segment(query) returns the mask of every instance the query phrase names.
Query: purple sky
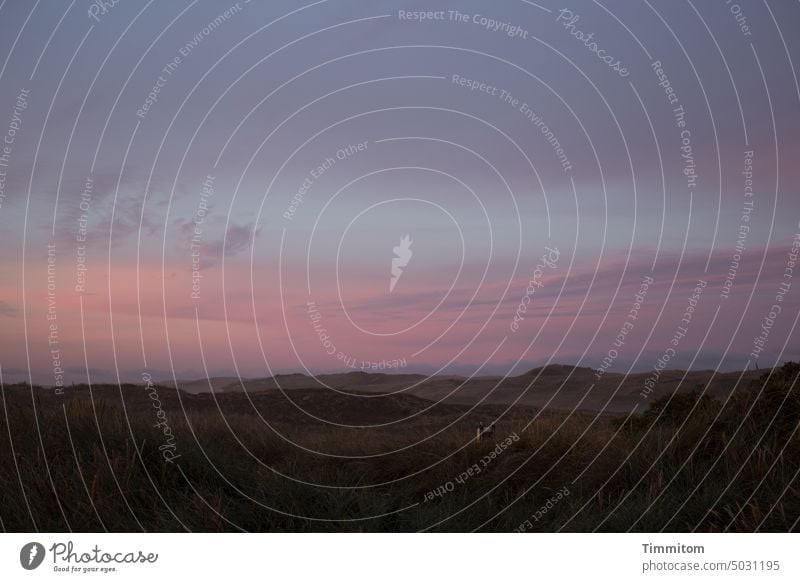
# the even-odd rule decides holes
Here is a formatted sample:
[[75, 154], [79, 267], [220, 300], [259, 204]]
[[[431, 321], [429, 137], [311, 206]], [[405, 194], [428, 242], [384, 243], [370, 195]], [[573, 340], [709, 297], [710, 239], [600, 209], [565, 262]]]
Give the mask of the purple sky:
[[[8, 1], [0, 9], [0, 131], [7, 140], [0, 148], [0, 368], [3, 380], [53, 384], [61, 369], [64, 381], [139, 379], [146, 369], [158, 377], [344, 371], [386, 363], [390, 371], [518, 373], [548, 361], [595, 367], [614, 349], [610, 371], [649, 370], [669, 350], [669, 367], [738, 369], [756, 360], [761, 368], [800, 356], [797, 329], [800, 283], [791, 253], [800, 228], [800, 95], [794, 65], [800, 64], [800, 3], [748, 2], [442, 2], [148, 2], [123, 1], [104, 11], [82, 0], [70, 4]], [[411, 251], [390, 293], [394, 249], [407, 234]], [[706, 282], [688, 324], [682, 321], [697, 281]], [[634, 319], [628, 316], [646, 277], [652, 279]], [[422, 22], [408, 16], [422, 6], [432, 13]]]

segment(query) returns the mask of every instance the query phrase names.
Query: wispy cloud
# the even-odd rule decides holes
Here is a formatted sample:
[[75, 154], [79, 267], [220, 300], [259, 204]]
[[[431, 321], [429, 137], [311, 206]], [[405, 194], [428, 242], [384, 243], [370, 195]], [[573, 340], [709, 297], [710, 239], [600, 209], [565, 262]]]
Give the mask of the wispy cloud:
[[18, 316], [19, 312], [18, 308], [8, 302], [0, 300], [0, 316], [12, 318]]

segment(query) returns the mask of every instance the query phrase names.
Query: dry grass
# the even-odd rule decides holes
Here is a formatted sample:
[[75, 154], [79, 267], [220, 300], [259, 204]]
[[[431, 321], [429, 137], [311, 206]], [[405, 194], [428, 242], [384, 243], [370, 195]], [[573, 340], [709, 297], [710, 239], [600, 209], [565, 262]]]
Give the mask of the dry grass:
[[[164, 441], [149, 402], [136, 387], [72, 388], [64, 398], [33, 386], [4, 387], [0, 422], [0, 518], [4, 531], [239, 531], [472, 531], [512, 531], [528, 520], [529, 531], [757, 531], [798, 530], [800, 495], [798, 488], [800, 403], [795, 386], [800, 366], [789, 364], [734, 396], [726, 405], [695, 393], [657, 402], [648, 412], [622, 425], [618, 419], [550, 413], [537, 415], [534, 409], [520, 409], [498, 422], [497, 441], [515, 432], [521, 437], [477, 474], [458, 484], [454, 479], [491, 452], [495, 443], [468, 444], [477, 421], [491, 419], [498, 409], [452, 406], [416, 417], [415, 421], [370, 429], [337, 428], [270, 414], [270, 396], [257, 406], [271, 426], [250, 410], [244, 395], [226, 395], [217, 402], [209, 396], [189, 397], [161, 387], [160, 392], [180, 457], [175, 464], [164, 463], [158, 448]], [[566, 486], [570, 492], [537, 521], [532, 517], [555, 492]], [[386, 405], [407, 412], [430, 403], [407, 396]], [[426, 502], [426, 493], [450, 482], [453, 490]], [[324, 412], [326, 392], [305, 393]], [[417, 445], [420, 435], [431, 435], [450, 424], [449, 428]], [[303, 451], [298, 445], [327, 455]], [[372, 399], [370, 415], [379, 399]]]

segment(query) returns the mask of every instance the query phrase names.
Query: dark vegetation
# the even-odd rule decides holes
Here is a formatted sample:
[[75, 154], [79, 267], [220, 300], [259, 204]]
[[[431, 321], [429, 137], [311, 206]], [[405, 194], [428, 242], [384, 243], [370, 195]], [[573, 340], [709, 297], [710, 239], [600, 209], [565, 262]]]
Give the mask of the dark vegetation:
[[[155, 387], [171, 435], [164, 435], [153, 400], [142, 386], [67, 387], [62, 397], [47, 389], [25, 385], [4, 386], [0, 403], [0, 524], [5, 531], [352, 531], [512, 531], [523, 525], [526, 531], [795, 531], [800, 517], [799, 364], [789, 363], [719, 400], [704, 394], [703, 388], [656, 399], [644, 413], [630, 417], [543, 411], [527, 407], [479, 406], [440, 404], [404, 394], [375, 398], [317, 390], [297, 390], [286, 396], [275, 390], [254, 393], [188, 394], [164, 387]], [[478, 445], [472, 441], [478, 421], [488, 423], [500, 416], [495, 436]], [[498, 443], [515, 433], [521, 437], [483, 465]], [[174, 444], [175, 461], [165, 463], [162, 446]], [[569, 491], [542, 513], [541, 509], [557, 491]], [[456, 479], [477, 463], [480, 473]], [[324, 420], [344, 425], [376, 425], [366, 428], [331, 425]], [[311, 420], [301, 408], [320, 418]]]

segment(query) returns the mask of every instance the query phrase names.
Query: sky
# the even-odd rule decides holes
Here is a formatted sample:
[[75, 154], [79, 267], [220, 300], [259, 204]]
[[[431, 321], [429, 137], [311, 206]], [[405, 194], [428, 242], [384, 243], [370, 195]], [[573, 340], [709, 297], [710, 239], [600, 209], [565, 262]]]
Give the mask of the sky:
[[726, 370], [771, 366], [800, 356], [796, 326], [800, 303], [800, 270], [794, 265], [800, 238], [800, 93], [795, 66], [800, 62], [800, 3], [674, 1], [535, 3], [524, 0], [437, 2], [342, 1], [200, 2], [47, 3], [9, 0], [0, 5], [0, 348], [0, 373], [4, 382], [140, 381], [145, 371], [159, 378], [365, 371], [518, 375], [537, 365], [565, 363], [623, 373], [665, 367]]

